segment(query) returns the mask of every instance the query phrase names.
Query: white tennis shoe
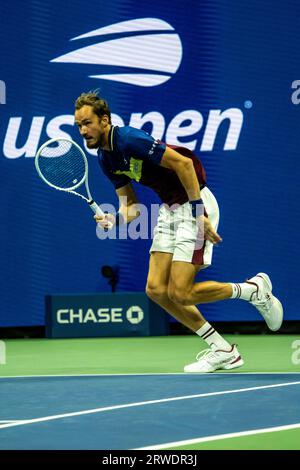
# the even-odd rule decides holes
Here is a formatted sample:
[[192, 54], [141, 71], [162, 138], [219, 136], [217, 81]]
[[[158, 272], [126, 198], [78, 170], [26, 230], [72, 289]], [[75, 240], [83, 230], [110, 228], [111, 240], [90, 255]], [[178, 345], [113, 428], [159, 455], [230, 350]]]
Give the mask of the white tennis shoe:
[[269, 329], [273, 331], [279, 330], [282, 324], [283, 318], [283, 308], [281, 303], [272, 293], [272, 284], [270, 279], [268, 275], [264, 273], [259, 273], [252, 278], [248, 279], [246, 282], [250, 284], [254, 284], [256, 287], [256, 291], [252, 295], [249, 301], [254, 307], [258, 310], [265, 320]]
[[217, 370], [228, 370], [236, 368], [243, 366], [244, 362], [239, 353], [237, 349], [236, 345], [232, 345], [231, 350], [227, 351], [223, 350], [219, 350], [212, 346], [211, 349], [206, 349], [200, 352], [196, 357], [196, 362], [195, 362], [184, 367], [184, 372], [191, 373], [208, 373], [213, 372]]

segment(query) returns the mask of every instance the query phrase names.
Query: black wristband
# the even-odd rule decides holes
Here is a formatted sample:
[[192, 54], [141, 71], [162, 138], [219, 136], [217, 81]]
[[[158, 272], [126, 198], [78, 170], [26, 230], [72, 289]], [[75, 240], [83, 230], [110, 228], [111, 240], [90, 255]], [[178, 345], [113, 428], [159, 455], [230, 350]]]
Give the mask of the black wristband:
[[201, 205], [203, 205], [203, 200], [201, 199], [197, 199], [199, 200], [189, 201], [189, 203], [191, 206], [193, 218], [194, 217], [196, 218], [199, 214], [200, 216], [200, 212], [198, 208]]
[[118, 226], [124, 224], [125, 222], [123, 215], [118, 211], [116, 214], [115, 221], [115, 225]]

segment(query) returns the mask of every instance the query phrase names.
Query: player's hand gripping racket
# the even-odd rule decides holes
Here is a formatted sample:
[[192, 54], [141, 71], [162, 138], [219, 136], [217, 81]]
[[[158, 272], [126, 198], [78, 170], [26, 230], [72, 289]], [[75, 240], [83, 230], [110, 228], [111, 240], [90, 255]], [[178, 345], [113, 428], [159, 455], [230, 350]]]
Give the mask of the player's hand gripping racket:
[[[105, 213], [100, 208], [92, 199], [88, 183], [88, 163], [86, 155], [78, 144], [70, 139], [59, 138], [57, 139], [50, 139], [41, 146], [36, 154], [35, 161], [36, 170], [43, 181], [50, 186], [58, 190], [74, 194], [80, 197], [86, 201], [93, 212], [101, 217], [105, 217]], [[84, 184], [87, 196], [75, 191]], [[108, 228], [111, 228], [113, 224], [107, 221]]]

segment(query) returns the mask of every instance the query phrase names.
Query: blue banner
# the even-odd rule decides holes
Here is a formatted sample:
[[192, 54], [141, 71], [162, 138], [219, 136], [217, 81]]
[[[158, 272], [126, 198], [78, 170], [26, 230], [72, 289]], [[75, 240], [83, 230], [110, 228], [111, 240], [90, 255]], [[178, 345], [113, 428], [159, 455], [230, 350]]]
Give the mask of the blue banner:
[[154, 303], [143, 293], [131, 293], [101, 294], [96, 293], [92, 294], [62, 294], [46, 296], [46, 336], [52, 338], [85, 337], [95, 337], [150, 336], [166, 335], [169, 333], [167, 317], [162, 309]]
[[[299, 225], [299, 143], [300, 83], [298, 55], [300, 2], [288, 0], [283, 5], [269, 0], [245, 2], [238, 0], [173, 1], [155, 0], [150, 4], [136, 0], [117, 0], [112, 3], [97, 0], [64, 2], [53, 0], [14, 1], [0, 3], [1, 66], [0, 71], [0, 147], [1, 211], [0, 256], [1, 264], [0, 327], [44, 325], [44, 295], [54, 293], [109, 292], [110, 288], [101, 274], [102, 265], [118, 265], [120, 278], [117, 291], [144, 291], [147, 276], [150, 239], [101, 240], [97, 238], [92, 214], [81, 199], [50, 189], [39, 179], [34, 167], [34, 155], [41, 144], [51, 137], [71, 137], [83, 147], [83, 142], [74, 124], [74, 100], [83, 92], [98, 88], [111, 107], [114, 124], [142, 128], [170, 144], [183, 145], [196, 152], [207, 170], [208, 186], [218, 199], [221, 215], [219, 230], [224, 242], [215, 251], [212, 267], [199, 275], [198, 281], [210, 279], [227, 282], [240, 282], [260, 271], [268, 272], [273, 282], [274, 292], [283, 302], [286, 320], [300, 319], [300, 303], [297, 293], [299, 254], [298, 241]], [[209, 321], [250, 321], [261, 319], [256, 311], [243, 301], [204, 305], [201, 309]], [[113, 187], [101, 172], [94, 155], [88, 151], [91, 192], [97, 202], [118, 204]], [[150, 190], [136, 185], [137, 196], [146, 206], [159, 201]]]

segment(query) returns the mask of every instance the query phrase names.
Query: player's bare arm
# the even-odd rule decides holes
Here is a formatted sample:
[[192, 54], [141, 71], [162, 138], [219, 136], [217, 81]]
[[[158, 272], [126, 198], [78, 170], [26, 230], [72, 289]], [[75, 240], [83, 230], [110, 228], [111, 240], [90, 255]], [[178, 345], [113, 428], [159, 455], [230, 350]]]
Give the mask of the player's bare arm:
[[127, 185], [120, 188], [116, 190], [119, 200], [120, 205], [119, 209], [119, 213], [122, 214], [125, 223], [128, 223], [140, 216], [140, 213], [138, 200], [133, 187], [131, 183], [127, 184]]
[[[192, 160], [167, 147], [163, 155], [161, 162], [161, 166], [175, 171], [186, 191], [190, 201], [196, 201], [201, 199], [201, 192], [199, 184]], [[204, 232], [205, 238], [215, 244], [219, 243], [222, 240], [218, 233], [214, 230], [208, 218], [203, 216]]]
[[161, 162], [161, 166], [175, 171], [179, 178], [186, 191], [190, 201], [197, 200], [201, 198], [201, 194], [199, 184], [192, 160], [180, 154], [171, 148], [167, 147], [163, 155]]
[[[133, 187], [131, 183], [128, 184], [118, 189], [117, 188], [116, 192], [119, 199], [120, 206], [118, 211], [119, 219], [121, 218], [123, 223], [129, 223], [140, 215], [139, 207], [137, 198]], [[102, 226], [100, 227], [107, 228], [107, 223], [111, 222], [115, 225], [116, 217], [112, 214], [106, 214], [104, 218], [96, 215], [95, 218], [96, 222]]]

